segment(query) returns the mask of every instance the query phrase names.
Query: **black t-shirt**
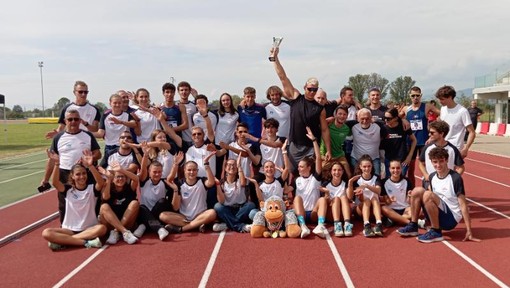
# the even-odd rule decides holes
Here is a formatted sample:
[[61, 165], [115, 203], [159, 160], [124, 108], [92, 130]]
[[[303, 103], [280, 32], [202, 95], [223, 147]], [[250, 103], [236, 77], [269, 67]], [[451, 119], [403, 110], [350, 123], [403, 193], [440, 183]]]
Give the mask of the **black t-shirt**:
[[290, 101], [289, 103], [291, 107], [290, 120], [291, 121], [290, 126], [289, 141], [297, 145], [313, 147], [313, 143], [307, 136], [306, 126], [310, 127], [313, 134], [317, 139], [321, 138], [320, 116], [324, 107], [314, 100], [307, 100], [304, 95], [300, 95], [295, 99]]
[[386, 137], [381, 141], [381, 147], [385, 152], [385, 158], [389, 160], [398, 160], [403, 161], [407, 156], [408, 152], [407, 141], [412, 133], [412, 129], [404, 130], [401, 122], [396, 127], [392, 128], [385, 126], [387, 133]]

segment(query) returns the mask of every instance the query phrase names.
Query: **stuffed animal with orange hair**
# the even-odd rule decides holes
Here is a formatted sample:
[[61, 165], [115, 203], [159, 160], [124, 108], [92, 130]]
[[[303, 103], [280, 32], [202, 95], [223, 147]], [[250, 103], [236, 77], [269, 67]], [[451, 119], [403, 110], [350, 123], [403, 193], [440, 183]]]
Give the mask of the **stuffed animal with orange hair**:
[[267, 238], [271, 237], [275, 238], [279, 237], [283, 238], [287, 237], [294, 238], [300, 237], [301, 229], [298, 223], [296, 215], [291, 211], [286, 211], [285, 202], [279, 196], [272, 196], [266, 200], [264, 204], [264, 208], [256, 214], [253, 220], [253, 224], [250, 232], [252, 237], [257, 238], [263, 237]]

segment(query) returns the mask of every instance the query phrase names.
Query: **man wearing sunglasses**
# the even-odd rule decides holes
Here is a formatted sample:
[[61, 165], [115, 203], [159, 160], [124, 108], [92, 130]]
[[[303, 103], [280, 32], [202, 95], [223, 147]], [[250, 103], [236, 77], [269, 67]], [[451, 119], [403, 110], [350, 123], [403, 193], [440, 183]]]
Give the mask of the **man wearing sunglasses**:
[[326, 120], [326, 112], [323, 106], [316, 102], [314, 98], [319, 88], [319, 81], [315, 78], [310, 78], [305, 82], [304, 89], [304, 94], [301, 94], [293, 85], [287, 76], [285, 71], [279, 60], [279, 48], [272, 48], [270, 53], [274, 53], [274, 64], [277, 75], [282, 83], [284, 93], [283, 96], [288, 100], [291, 107], [290, 121], [289, 142], [290, 143], [288, 151], [292, 165], [297, 169], [297, 163], [306, 156], [314, 156], [313, 142], [306, 136], [307, 132], [305, 127], [309, 126], [315, 138], [323, 140], [327, 151], [325, 155], [326, 161], [331, 158], [330, 134]]
[[119, 135], [119, 140], [120, 146], [116, 149], [109, 155], [105, 155], [101, 161], [100, 166], [107, 170], [110, 170], [111, 163], [119, 163], [122, 168], [136, 174], [140, 165], [137, 156], [140, 156], [140, 152], [133, 145], [133, 139], [129, 131], [124, 131]]
[[[50, 150], [51, 151], [59, 155], [60, 160], [59, 164], [55, 163], [51, 158], [48, 160], [45, 173], [42, 184], [47, 183], [55, 165], [59, 165], [60, 177], [60, 181], [63, 183], [68, 183], [68, 179], [71, 168], [79, 161], [83, 155], [84, 151], [91, 151], [94, 161], [98, 161], [101, 157], [100, 147], [96, 139], [91, 132], [80, 129], [82, 119], [78, 110], [72, 109], [66, 111], [64, 119], [65, 123], [64, 130], [55, 135], [53, 138]], [[59, 211], [61, 224], [63, 222], [65, 211], [65, 193], [57, 193], [59, 201]]]
[[88, 86], [85, 82], [81, 81], [76, 81], [74, 85], [73, 92], [75, 96], [75, 100], [63, 107], [58, 122], [60, 127], [47, 133], [46, 138], [48, 139], [52, 138], [59, 132], [63, 131], [66, 124], [65, 119], [65, 115], [66, 111], [73, 110], [77, 110], [80, 114], [81, 119], [80, 124], [80, 129], [87, 131], [94, 132], [98, 132], [98, 126], [101, 116], [99, 112], [98, 108], [88, 102], [87, 98], [88, 92], [89, 94]]
[[411, 105], [405, 110], [406, 118], [409, 122], [414, 135], [417, 141], [416, 145], [408, 170], [408, 177], [411, 183], [415, 186], [415, 178], [414, 176], [416, 159], [417, 155], [421, 155], [423, 149], [429, 136], [428, 129], [428, 116], [430, 112], [432, 112], [439, 116], [440, 111], [436, 107], [429, 103], [421, 103], [422, 96], [421, 89], [415, 86], [410, 89], [409, 97], [410, 95]]

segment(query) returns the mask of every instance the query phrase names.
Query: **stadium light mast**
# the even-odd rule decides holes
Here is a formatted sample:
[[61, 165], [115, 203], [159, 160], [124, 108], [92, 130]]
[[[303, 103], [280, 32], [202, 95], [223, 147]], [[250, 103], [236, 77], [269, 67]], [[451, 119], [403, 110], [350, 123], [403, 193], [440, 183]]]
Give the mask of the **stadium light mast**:
[[41, 87], [42, 105], [42, 114], [43, 118], [45, 114], [44, 95], [43, 80], [43, 61], [39, 61], [38, 64], [39, 69], [40, 67], [40, 77]]

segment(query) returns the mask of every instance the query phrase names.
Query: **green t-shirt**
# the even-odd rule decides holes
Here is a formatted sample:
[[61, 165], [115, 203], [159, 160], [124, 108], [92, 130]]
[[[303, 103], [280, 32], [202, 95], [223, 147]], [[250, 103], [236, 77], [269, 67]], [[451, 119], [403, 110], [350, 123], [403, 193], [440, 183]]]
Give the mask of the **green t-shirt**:
[[[342, 157], [346, 155], [342, 147], [345, 140], [348, 135], [351, 135], [351, 131], [349, 127], [344, 123], [341, 127], [337, 127], [333, 121], [328, 127], [330, 132], [331, 146], [331, 157], [333, 158]], [[320, 149], [321, 155], [325, 155], [327, 151], [323, 140], [321, 140], [321, 144]]]

